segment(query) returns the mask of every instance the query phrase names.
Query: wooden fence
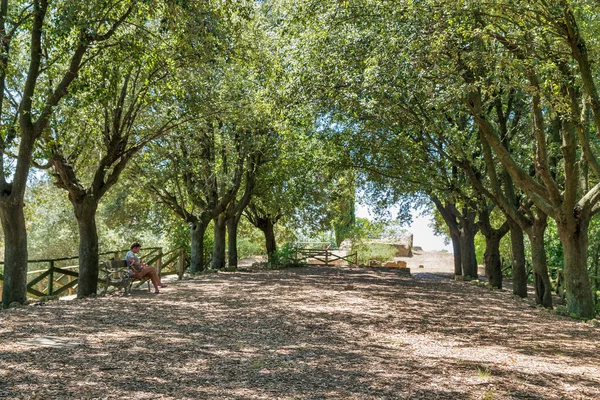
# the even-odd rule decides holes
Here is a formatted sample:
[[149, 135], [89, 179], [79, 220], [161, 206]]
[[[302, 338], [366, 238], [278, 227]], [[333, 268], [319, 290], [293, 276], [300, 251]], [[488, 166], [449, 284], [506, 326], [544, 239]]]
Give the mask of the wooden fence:
[[[28, 295], [36, 298], [50, 296], [70, 295], [75, 293], [78, 280], [78, 265], [71, 265], [79, 258], [75, 256], [62, 258], [50, 259], [29, 260], [28, 264], [33, 265], [34, 269], [27, 272], [27, 291]], [[155, 266], [160, 276], [175, 274], [181, 279], [186, 267], [185, 249], [181, 247], [165, 252], [160, 247], [144, 248], [144, 255], [140, 257], [143, 262]], [[99, 254], [101, 261], [109, 259], [124, 259], [127, 250], [103, 252]], [[98, 280], [99, 285], [103, 285], [104, 281]], [[2, 294], [2, 285], [0, 285], [0, 298]], [[0, 281], [3, 281], [3, 277], [0, 273]], [[36, 268], [40, 264], [46, 266]]]
[[326, 265], [340, 261], [345, 261], [349, 264], [357, 264], [357, 252], [342, 255], [340, 250], [334, 251], [330, 242], [299, 242], [294, 245], [294, 262], [302, 264], [310, 264], [310, 260], [315, 260]]

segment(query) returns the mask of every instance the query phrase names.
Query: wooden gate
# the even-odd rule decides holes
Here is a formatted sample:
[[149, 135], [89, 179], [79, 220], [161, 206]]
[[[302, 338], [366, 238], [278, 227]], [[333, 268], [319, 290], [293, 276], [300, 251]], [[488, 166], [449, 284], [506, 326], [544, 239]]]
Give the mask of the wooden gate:
[[357, 253], [355, 252], [342, 255], [341, 251], [332, 249], [331, 243], [325, 242], [301, 242], [294, 244], [295, 255], [294, 259], [297, 264], [311, 264], [311, 259], [329, 266], [338, 261], [345, 261], [349, 264], [357, 265]]

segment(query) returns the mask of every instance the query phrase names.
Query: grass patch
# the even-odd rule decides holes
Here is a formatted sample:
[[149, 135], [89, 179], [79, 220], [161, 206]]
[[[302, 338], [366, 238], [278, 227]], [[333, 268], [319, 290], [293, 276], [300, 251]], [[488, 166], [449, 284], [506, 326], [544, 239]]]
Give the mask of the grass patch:
[[492, 389], [488, 389], [483, 395], [481, 399], [482, 400], [495, 400], [495, 395], [493, 390]]
[[361, 264], [368, 265], [369, 260], [375, 260], [383, 263], [384, 262], [391, 260], [394, 258], [397, 250], [394, 246], [386, 244], [355, 244], [352, 250], [357, 252], [358, 263]]
[[396, 339], [390, 338], [389, 340], [388, 338], [388, 343], [395, 346], [403, 346], [408, 345], [401, 339]]
[[477, 374], [480, 379], [486, 379], [490, 378], [492, 374], [490, 369], [486, 367], [477, 367]]

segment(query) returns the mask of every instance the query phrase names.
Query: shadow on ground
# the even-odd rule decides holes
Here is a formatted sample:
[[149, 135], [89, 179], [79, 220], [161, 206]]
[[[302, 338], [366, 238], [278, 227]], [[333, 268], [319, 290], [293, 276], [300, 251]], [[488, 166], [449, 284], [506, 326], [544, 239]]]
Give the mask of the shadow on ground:
[[[284, 399], [600, 399], [600, 368], [598, 358], [598, 329], [535, 308], [505, 292], [491, 291], [436, 275], [418, 275], [416, 279], [377, 269], [315, 266], [281, 271], [217, 274], [171, 284], [163, 295], [155, 296], [140, 291], [127, 298], [114, 295], [95, 299], [53, 302], [41, 307], [30, 306], [0, 312], [0, 398], [61, 398]], [[46, 342], [68, 345], [43, 347]]]

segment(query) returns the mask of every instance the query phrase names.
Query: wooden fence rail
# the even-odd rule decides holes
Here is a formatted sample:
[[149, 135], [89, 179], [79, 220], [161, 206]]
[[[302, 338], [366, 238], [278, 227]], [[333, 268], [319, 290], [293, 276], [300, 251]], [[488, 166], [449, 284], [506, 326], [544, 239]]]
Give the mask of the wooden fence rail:
[[351, 253], [345, 255], [337, 254], [331, 248], [331, 244], [326, 242], [322, 243], [316, 243], [303, 242], [299, 243], [296, 243], [294, 247], [294, 260], [296, 263], [309, 264], [309, 260], [315, 260], [321, 262], [325, 265], [329, 265], [337, 261], [345, 261], [349, 264], [357, 264], [357, 252]]
[[[79, 275], [78, 270], [78, 265], [66, 265], [69, 261], [78, 260], [77, 256], [51, 259], [45, 259], [29, 260], [27, 264], [46, 264], [47, 268], [40, 268], [33, 270], [27, 272], [27, 294], [32, 297], [37, 298], [48, 296], [57, 296], [74, 294], [76, 290]], [[155, 266], [160, 276], [175, 274], [181, 279], [186, 266], [185, 248], [181, 247], [164, 252], [161, 247], [155, 247], [151, 248], [145, 248], [145, 254], [140, 258], [144, 262]], [[106, 256], [111, 256], [110, 259], [122, 259], [128, 250], [119, 250], [100, 253], [100, 260], [106, 260]], [[98, 284], [103, 285], [105, 281], [99, 280]], [[2, 294], [2, 285], [0, 285], [0, 298]], [[0, 274], [0, 282], [4, 279], [2, 274]], [[4, 263], [0, 261], [0, 266]]]

